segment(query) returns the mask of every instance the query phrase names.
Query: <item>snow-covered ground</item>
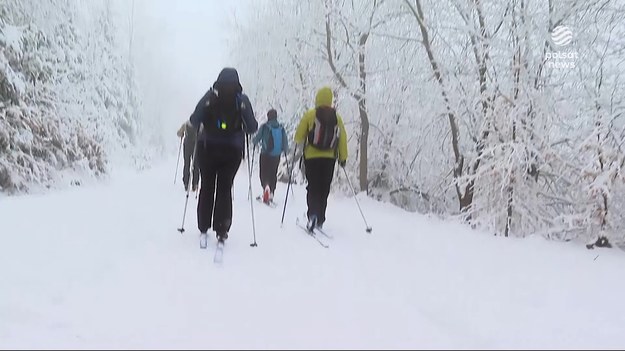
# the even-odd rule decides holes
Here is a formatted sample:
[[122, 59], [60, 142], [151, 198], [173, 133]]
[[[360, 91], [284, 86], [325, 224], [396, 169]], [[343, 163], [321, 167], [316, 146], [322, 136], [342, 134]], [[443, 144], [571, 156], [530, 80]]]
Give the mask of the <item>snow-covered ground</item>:
[[[289, 201], [284, 228], [280, 228], [281, 208], [271, 209], [254, 201], [258, 247], [251, 248], [252, 237], [247, 172], [243, 162], [235, 187], [234, 224], [225, 250], [223, 267], [212, 263], [215, 240], [211, 237], [208, 250], [199, 250], [194, 198], [190, 199], [185, 234], [178, 233], [185, 198], [180, 181], [173, 185], [173, 164], [169, 162], [144, 173], [120, 175], [105, 184], [40, 195], [0, 199], [0, 348], [175, 348], [180, 349], [299, 348], [625, 348], [625, 254], [619, 250], [587, 250], [581, 246], [543, 241], [539, 238], [507, 239], [470, 231], [461, 225], [431, 219], [363, 198], [360, 202], [374, 232], [368, 235], [353, 198], [331, 196], [326, 230], [335, 236], [326, 250], [295, 226], [295, 218], [305, 212], [305, 189], [298, 186]], [[276, 198], [282, 205], [286, 186], [280, 183]], [[257, 195], [261, 190], [255, 173], [252, 182]]]

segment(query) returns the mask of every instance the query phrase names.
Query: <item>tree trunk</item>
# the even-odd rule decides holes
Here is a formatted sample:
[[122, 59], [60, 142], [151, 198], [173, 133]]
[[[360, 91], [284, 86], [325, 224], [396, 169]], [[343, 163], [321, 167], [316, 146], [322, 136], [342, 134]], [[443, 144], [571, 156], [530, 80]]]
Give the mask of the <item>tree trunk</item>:
[[514, 189], [511, 183], [508, 188], [508, 199], [507, 208], [506, 223], [505, 227], [504, 236], [507, 237], [509, 236], [512, 221], [513, 207], [513, 203]]
[[441, 88], [441, 94], [445, 103], [446, 109], [451, 131], [452, 141], [452, 147], [455, 160], [455, 164], [453, 174], [456, 181], [455, 186], [459, 202], [460, 212], [465, 212], [470, 208], [473, 198], [473, 186], [472, 181], [465, 189], [464, 195], [457, 180], [463, 175], [464, 163], [464, 156], [460, 153], [459, 138], [459, 130], [456, 117], [452, 109], [447, 92], [439, 66], [434, 56], [429, 37], [429, 33], [425, 25], [424, 16], [420, 0], [415, 0], [414, 6], [407, 0], [405, 1], [417, 21], [423, 38], [422, 43], [426, 51], [434, 75]]
[[[599, 215], [600, 229], [601, 233], [599, 236], [603, 236], [607, 224], [608, 206], [608, 199], [605, 190], [601, 188], [601, 193], [602, 201], [600, 205], [600, 211]], [[597, 135], [598, 146], [598, 159], [600, 167], [600, 174], [603, 175], [605, 171], [605, 164], [603, 155], [602, 150], [602, 144], [601, 135], [600, 131], [602, 126], [602, 123], [599, 119], [598, 126], [599, 131]]]
[[[515, 16], [513, 11], [512, 29], [514, 30], [513, 37], [513, 44], [515, 48], [512, 60], [513, 64], [513, 77], [514, 81], [513, 98], [515, 106], [518, 102], [519, 94], [520, 94], [522, 53], [521, 52], [521, 40], [519, 34]], [[507, 188], [507, 207], [506, 220], [504, 232], [504, 236], [507, 237], [510, 235], [513, 213], [514, 212], [513, 205], [515, 174], [515, 172], [513, 168]], [[517, 126], [515, 118], [515, 115], [512, 115], [512, 144], [514, 149], [516, 144]], [[523, 1], [521, 1], [521, 17], [524, 12], [524, 6]]]
[[360, 187], [361, 191], [366, 191], [368, 194], [368, 145], [369, 125], [369, 121], [367, 113], [364, 98], [359, 104], [359, 108], [361, 123], [360, 153]]
[[[359, 89], [356, 91], [350, 88], [342, 75], [338, 70], [335, 64], [332, 48], [332, 39], [333, 41], [330, 19], [330, 12], [326, 16], [325, 28], [326, 30], [326, 49], [327, 61], [335, 77], [339, 82], [343, 88], [347, 89], [358, 104], [361, 127], [361, 131], [359, 139], [360, 173], [359, 171], [360, 185], [360, 190], [368, 192], [368, 147], [369, 121], [366, 103], [366, 84], [365, 47], [370, 33], [362, 33], [359, 39], [358, 52], [358, 57], [359, 65], [358, 69], [359, 81]], [[329, 9], [329, 3], [326, 1], [326, 8]]]
[[360, 98], [358, 102], [359, 112], [361, 124], [360, 153], [360, 189], [368, 194], [368, 152], [369, 120], [366, 103], [366, 79], [365, 56], [365, 47], [369, 34], [367, 33], [361, 35], [359, 42], [359, 54], [358, 52], [359, 66]]

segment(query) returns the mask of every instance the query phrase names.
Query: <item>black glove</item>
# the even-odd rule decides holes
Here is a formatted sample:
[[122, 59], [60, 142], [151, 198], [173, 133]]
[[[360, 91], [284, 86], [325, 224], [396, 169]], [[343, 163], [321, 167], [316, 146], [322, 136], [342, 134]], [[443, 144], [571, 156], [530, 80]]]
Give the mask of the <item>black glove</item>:
[[339, 166], [343, 168], [345, 167], [346, 163], [346, 161], [344, 160], [342, 161], [338, 161]]

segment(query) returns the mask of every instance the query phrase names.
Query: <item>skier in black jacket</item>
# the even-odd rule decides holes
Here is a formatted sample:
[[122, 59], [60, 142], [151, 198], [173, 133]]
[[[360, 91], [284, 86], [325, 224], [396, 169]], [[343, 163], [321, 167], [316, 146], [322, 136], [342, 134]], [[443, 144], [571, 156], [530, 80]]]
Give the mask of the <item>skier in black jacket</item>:
[[208, 229], [212, 226], [218, 240], [223, 243], [227, 238], [232, 222], [232, 185], [242, 159], [245, 147], [245, 135], [256, 133], [258, 126], [249, 98], [243, 92], [239, 80], [238, 72], [233, 68], [224, 68], [211, 88], [200, 100], [190, 118], [190, 124], [198, 131], [201, 124], [204, 128], [198, 138], [197, 151], [197, 161], [199, 165], [201, 174], [201, 187], [197, 209], [198, 227], [201, 233], [201, 246], [206, 247], [206, 238]]

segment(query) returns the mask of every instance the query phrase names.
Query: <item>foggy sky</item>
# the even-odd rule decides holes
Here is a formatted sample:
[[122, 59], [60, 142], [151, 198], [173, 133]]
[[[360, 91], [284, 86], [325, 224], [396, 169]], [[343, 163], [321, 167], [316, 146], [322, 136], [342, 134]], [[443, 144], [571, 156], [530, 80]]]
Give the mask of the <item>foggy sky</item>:
[[238, 0], [230, 2], [219, 0], [135, 0], [133, 40], [133, 57], [137, 70], [145, 111], [160, 125], [165, 136], [172, 135], [173, 144], [177, 142], [175, 132], [179, 125], [187, 119], [200, 98], [212, 84], [223, 67], [230, 66], [228, 39], [236, 18], [244, 17], [246, 0]]

